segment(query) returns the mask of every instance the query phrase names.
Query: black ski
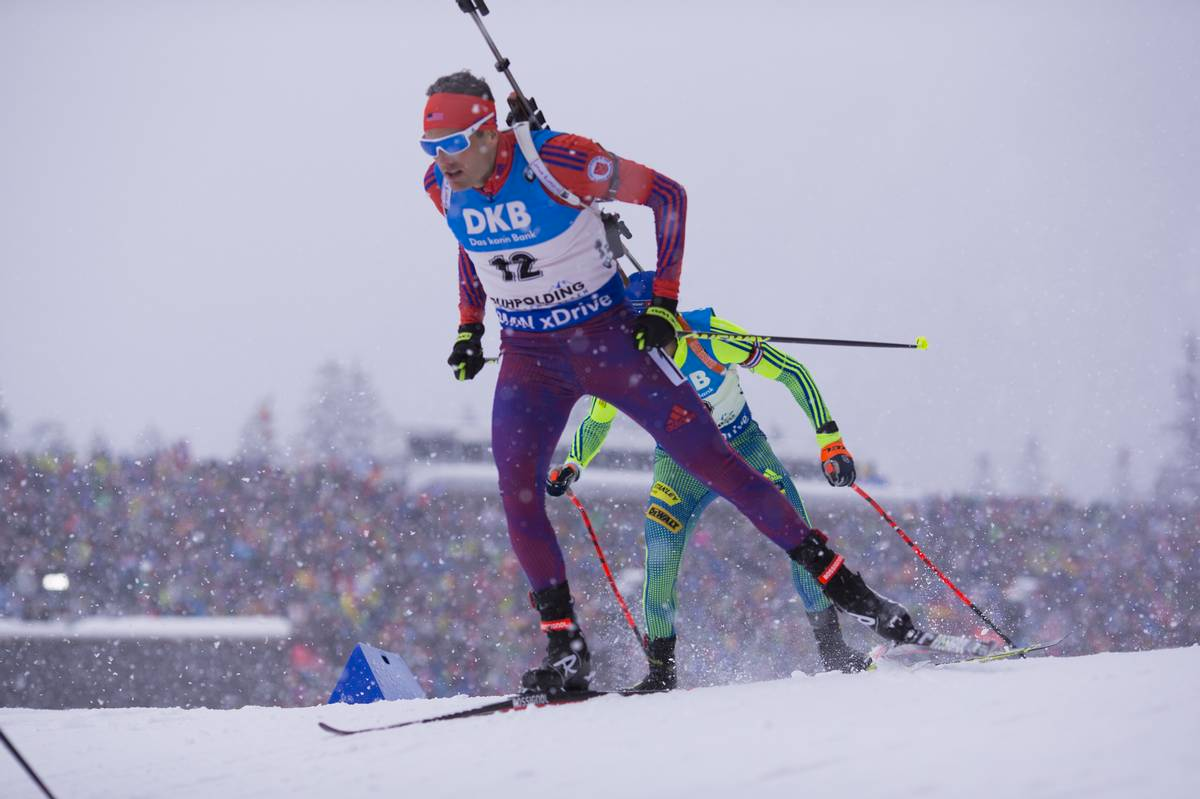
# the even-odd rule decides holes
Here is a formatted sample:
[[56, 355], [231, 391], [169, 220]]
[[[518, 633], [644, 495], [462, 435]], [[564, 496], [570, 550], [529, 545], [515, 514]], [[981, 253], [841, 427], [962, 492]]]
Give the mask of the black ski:
[[409, 726], [474, 717], [525, 709], [532, 706], [538, 707], [552, 705], [573, 704], [604, 696], [628, 696], [646, 693], [632, 690], [600, 691], [570, 691], [555, 696], [544, 693], [522, 694], [512, 695], [488, 704], [443, 715], [372, 727], [353, 729], [344, 729], [319, 721], [320, 728], [328, 732], [343, 736], [362, 733], [395, 729]]

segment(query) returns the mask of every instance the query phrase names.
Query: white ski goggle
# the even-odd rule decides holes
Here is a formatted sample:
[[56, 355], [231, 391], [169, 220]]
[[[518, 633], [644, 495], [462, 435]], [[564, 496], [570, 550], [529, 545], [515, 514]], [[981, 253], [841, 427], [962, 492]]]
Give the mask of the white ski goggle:
[[423, 151], [431, 157], [436, 158], [440, 151], [450, 155], [457, 155], [467, 150], [471, 143], [471, 137], [482, 125], [496, 115], [492, 112], [477, 121], [465, 129], [437, 139], [420, 138], [420, 145]]

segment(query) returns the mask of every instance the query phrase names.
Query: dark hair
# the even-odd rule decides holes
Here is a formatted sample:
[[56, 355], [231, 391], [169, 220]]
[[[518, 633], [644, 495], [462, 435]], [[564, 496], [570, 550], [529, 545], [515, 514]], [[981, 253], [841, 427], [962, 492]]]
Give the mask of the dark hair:
[[431, 84], [427, 90], [427, 96], [431, 96], [436, 93], [450, 93], [477, 96], [494, 102], [494, 97], [486, 81], [474, 75], [469, 70], [461, 70], [454, 73], [440, 77]]

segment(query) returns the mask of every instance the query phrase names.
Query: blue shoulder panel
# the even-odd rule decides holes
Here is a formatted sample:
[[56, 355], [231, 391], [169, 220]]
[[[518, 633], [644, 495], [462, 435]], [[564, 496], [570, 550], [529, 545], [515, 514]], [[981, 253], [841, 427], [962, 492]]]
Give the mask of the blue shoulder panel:
[[683, 312], [680, 314], [689, 327], [698, 332], [710, 332], [711, 328], [711, 321], [714, 314], [713, 308], [709, 307]]
[[549, 139], [562, 135], [562, 132], [546, 129], [531, 131], [532, 139], [539, 152], [542, 147]]

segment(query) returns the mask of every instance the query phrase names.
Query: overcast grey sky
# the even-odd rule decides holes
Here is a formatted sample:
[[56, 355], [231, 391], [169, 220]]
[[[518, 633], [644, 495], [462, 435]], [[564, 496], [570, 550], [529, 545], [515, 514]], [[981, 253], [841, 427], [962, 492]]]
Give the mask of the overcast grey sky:
[[[542, 2], [494, 1], [487, 23], [525, 90], [537, 97], [554, 129], [585, 134], [682, 182], [690, 195], [682, 306], [709, 306], [759, 333], [932, 341], [928, 352], [792, 348], [814, 373], [852, 451], [903, 482], [931, 490], [966, 487], [978, 452], [991, 452], [1002, 481], [1018, 485], [1021, 452], [1030, 434], [1041, 442], [1048, 476], [1070, 495], [1099, 496], [1107, 489], [1117, 448], [1129, 446], [1140, 490], [1174, 454], [1169, 430], [1183, 335], [1200, 327], [1200, 10], [1198, 2]], [[124, 449], [150, 424], [206, 454], [229, 455], [255, 403], [271, 395], [285, 435], [294, 431], [317, 365], [330, 357], [359, 362], [373, 378], [389, 411], [402, 422], [486, 421], [495, 373], [457, 385], [444, 364], [456, 323], [455, 244], [420, 188], [427, 160], [416, 145], [424, 88], [438, 75], [468, 66], [505, 89], [478, 32], [451, 0], [339, 2], [6, 1], [0, 4], [0, 388], [18, 434], [40, 419], [60, 419], [80, 445], [98, 431]], [[743, 381], [757, 417], [791, 449], [812, 446], [808, 424], [783, 388], [753, 378]], [[628, 207], [639, 254], [652, 261], [654, 232], [648, 209]]]

